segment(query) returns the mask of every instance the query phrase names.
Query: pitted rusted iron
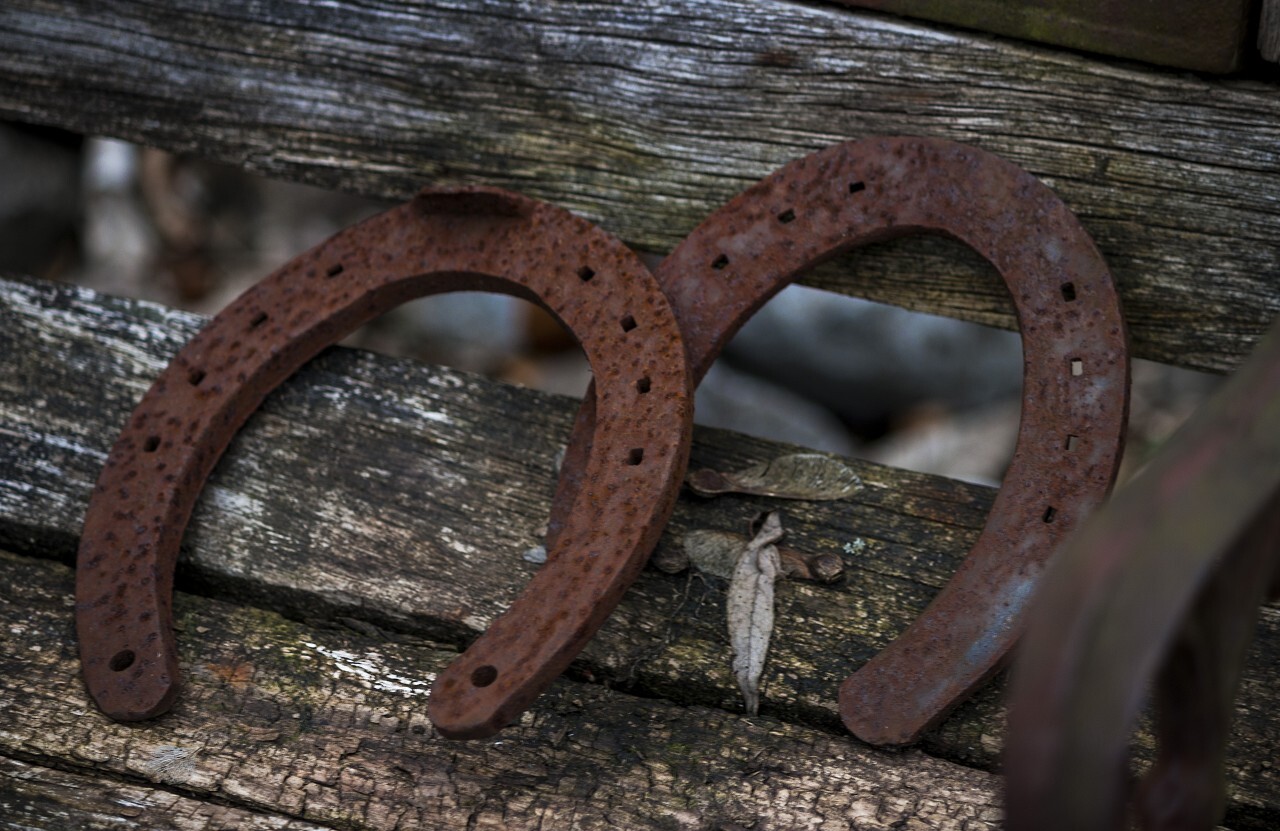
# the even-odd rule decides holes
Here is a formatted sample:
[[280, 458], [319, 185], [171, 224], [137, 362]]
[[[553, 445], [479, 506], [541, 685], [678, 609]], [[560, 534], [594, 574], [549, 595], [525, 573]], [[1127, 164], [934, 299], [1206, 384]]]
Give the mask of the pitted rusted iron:
[[[1021, 425], [1014, 457], [982, 534], [953, 578], [909, 629], [841, 685], [840, 708], [845, 725], [858, 737], [875, 744], [910, 743], [995, 672], [1022, 630], [1023, 610], [1048, 557], [1063, 537], [1110, 492], [1119, 464], [1128, 409], [1129, 366], [1126, 333], [1113, 280], [1098, 250], [1073, 214], [1051, 190], [1017, 166], [976, 148], [938, 139], [895, 137], [840, 144], [786, 165], [711, 215], [662, 262], [656, 273], [677, 314], [696, 379], [700, 379], [738, 328], [773, 295], [816, 264], [861, 245], [917, 233], [941, 233], [967, 244], [996, 266], [1011, 292], [1021, 328], [1025, 363]], [[552, 535], [568, 515], [590, 446], [592, 398], [589, 393], [578, 415], [552, 512]]]
[[1244, 366], [1162, 449], [1151, 465], [1090, 520], [1056, 558], [1038, 595], [1015, 666], [1005, 759], [1008, 829], [1126, 829], [1132, 775], [1128, 765], [1131, 735], [1154, 678], [1158, 751], [1156, 762], [1133, 792], [1133, 814], [1147, 831], [1211, 829], [1221, 821], [1225, 803], [1224, 754], [1242, 668], [1262, 602], [1280, 586], [1280, 330], [1278, 323]]
[[414, 200], [343, 231], [265, 278], [222, 311], [178, 353], [141, 401], [114, 445], [90, 501], [78, 556], [76, 615], [84, 678], [99, 708], [117, 720], [141, 720], [168, 710], [178, 690], [179, 670], [171, 611], [174, 566], [183, 532], [204, 482], [236, 431], [272, 390], [310, 358], [368, 320], [404, 301], [457, 289], [505, 292], [543, 304], [579, 338], [598, 384], [599, 417], [580, 498], [559, 537], [554, 563], [540, 570], [511, 608], [438, 677], [432, 689], [429, 716], [446, 737], [477, 737], [492, 734], [513, 720], [563, 670], [610, 613], [641, 568], [671, 512], [687, 460], [691, 419], [691, 384], [682, 339], [667, 300], [651, 274], [631, 251], [593, 225], [552, 206], [498, 190], [474, 188], [455, 191], [425, 191]]

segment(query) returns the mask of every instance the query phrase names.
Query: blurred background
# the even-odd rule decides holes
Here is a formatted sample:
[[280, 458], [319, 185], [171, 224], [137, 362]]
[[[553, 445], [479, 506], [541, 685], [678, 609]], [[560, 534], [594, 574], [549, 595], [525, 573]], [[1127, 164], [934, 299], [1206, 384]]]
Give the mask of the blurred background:
[[[999, 484], [1013, 450], [1020, 410], [1021, 350], [1017, 334], [794, 286], [776, 297], [737, 335], [697, 392], [697, 422], [814, 448], [987, 484]], [[24, 125], [0, 123], [0, 271], [80, 284], [104, 293], [143, 299], [211, 315], [261, 277], [343, 227], [387, 207], [386, 203], [253, 176], [231, 168], [108, 139], [92, 138]], [[580, 397], [590, 376], [579, 348], [557, 322], [531, 304], [503, 296], [468, 293], [423, 299], [398, 309], [351, 335], [348, 345], [454, 367], [525, 386]], [[1134, 366], [1132, 417], [1123, 477], [1130, 476], [1220, 381], [1216, 377], [1137, 360]]]

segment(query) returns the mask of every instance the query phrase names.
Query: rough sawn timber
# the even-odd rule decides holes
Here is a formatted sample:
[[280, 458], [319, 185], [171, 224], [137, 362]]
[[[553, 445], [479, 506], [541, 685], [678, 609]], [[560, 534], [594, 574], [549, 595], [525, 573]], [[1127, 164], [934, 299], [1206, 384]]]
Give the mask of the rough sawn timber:
[[[1210, 80], [817, 4], [772, 0], [640, 0], [630, 3], [463, 0], [437, 4], [272, 2], [36, 0], [0, 6], [0, 115], [217, 158], [265, 174], [400, 199], [426, 184], [477, 182], [508, 187], [570, 207], [642, 249], [667, 252], [711, 210], [782, 163], [828, 144], [875, 134], [931, 135], [974, 143], [1020, 164], [1055, 188], [1095, 237], [1118, 278], [1137, 356], [1220, 372], [1237, 365], [1280, 308], [1280, 88], [1254, 81]], [[1013, 327], [1012, 307], [995, 272], [955, 243], [919, 240], [879, 246], [811, 275], [810, 283], [915, 309]]]
[[[349, 829], [698, 829], [732, 827], [767, 829], [897, 829], [905, 826], [950, 831], [997, 829], [1000, 815], [997, 777], [915, 752], [882, 753], [848, 740], [767, 718], [747, 720], [719, 710], [635, 698], [577, 682], [559, 681], [536, 709], [495, 740], [451, 742], [436, 735], [424, 713], [429, 683], [454, 655], [410, 638], [392, 640], [298, 625], [267, 611], [181, 595], [176, 605], [188, 682], [182, 700], [170, 714], [140, 726], [113, 723], [96, 711], [80, 685], [70, 614], [73, 574], [63, 565], [0, 553], [0, 662], [0, 752], [34, 765], [71, 768], [89, 799], [65, 800], [76, 813], [112, 811], [132, 827], [302, 829], [328, 826]], [[70, 776], [45, 772], [32, 784], [11, 759], [0, 765], [0, 801], [12, 789], [55, 788]], [[26, 810], [37, 828], [65, 831], [68, 817]]]
[[[248, 423], [211, 480], [187, 536], [178, 584], [206, 594], [284, 612], [294, 620], [341, 621], [363, 632], [399, 632], [460, 649], [509, 604], [535, 570], [520, 554], [539, 543], [554, 485], [554, 459], [567, 435], [574, 402], [410, 362], [336, 348], [324, 354], [282, 387]], [[823, 504], [742, 497], [682, 498], [661, 546], [674, 546], [691, 529], [742, 531], [755, 512], [781, 508], [789, 546], [806, 553], [832, 553], [845, 559], [848, 580], [836, 588], [786, 581], [778, 589], [777, 622], [763, 684], [762, 713], [843, 739], [834, 700], [839, 682], [906, 626], [948, 577], [977, 535], [993, 494], [986, 488], [850, 460], [866, 487], [849, 499]], [[70, 562], [93, 481], [116, 432], [149, 382], [202, 321], [197, 316], [50, 283], [11, 281], [0, 285], [0, 547]], [[571, 670], [571, 677], [684, 705], [741, 713], [724, 627], [725, 584], [714, 578], [647, 571]], [[1279, 744], [1280, 614], [1267, 609], [1239, 702], [1229, 766], [1232, 828], [1271, 828], [1280, 816], [1278, 772], [1268, 762]], [[980, 768], [994, 767], [1003, 735], [999, 682], [951, 716], [922, 746], [934, 756]], [[774, 457], [788, 448], [720, 431], [700, 430], [695, 436], [694, 465], [733, 469]], [[191, 650], [205, 635], [184, 627], [179, 640]], [[1139, 736], [1139, 754], [1150, 755], [1150, 737]]]

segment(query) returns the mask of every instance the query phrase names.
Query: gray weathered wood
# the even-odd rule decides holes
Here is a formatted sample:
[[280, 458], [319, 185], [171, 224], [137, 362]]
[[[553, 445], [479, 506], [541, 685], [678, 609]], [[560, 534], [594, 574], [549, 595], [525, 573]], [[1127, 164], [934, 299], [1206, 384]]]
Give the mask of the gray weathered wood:
[[[271, 813], [251, 811], [236, 807], [191, 798], [171, 791], [91, 773], [73, 773], [0, 756], [0, 828], [28, 831], [116, 831], [122, 828], [143, 828], [167, 831], [325, 831], [325, 827]], [[66, 765], [67, 759], [56, 759], [57, 763]], [[32, 678], [47, 677], [33, 672]]]
[[[294, 618], [357, 621], [462, 647], [511, 601], [534, 571], [519, 555], [537, 542], [548, 511], [556, 452], [567, 433], [574, 403], [441, 369], [345, 350], [332, 350], [316, 360], [269, 399], [238, 437], [197, 508], [180, 575], [182, 585], [284, 611]], [[991, 490], [851, 460], [866, 487], [848, 500], [812, 503], [740, 497], [683, 498], [661, 547], [674, 546], [691, 529], [743, 531], [749, 518], [765, 506], [783, 510], [787, 545], [807, 553], [829, 552], [844, 557], [849, 579], [837, 588], [787, 581], [778, 586], [777, 623], [763, 682], [762, 713], [843, 736], [834, 701], [839, 682], [902, 629], [945, 581], [975, 537], [991, 501]], [[0, 294], [0, 546], [70, 560], [93, 479], [120, 424], [161, 366], [199, 324], [199, 317], [47, 283], [10, 282]], [[645, 572], [570, 674], [687, 705], [741, 711], [724, 632], [724, 581]], [[1264, 764], [1279, 744], [1280, 614], [1266, 610], [1242, 696], [1229, 765], [1232, 827], [1271, 828], [1280, 816], [1277, 771]], [[929, 753], [975, 766], [993, 766], [1001, 743], [1000, 685], [994, 685], [947, 720], [923, 745]], [[694, 465], [734, 470], [776, 456], [786, 448], [718, 431], [699, 430], [695, 437]], [[202, 636], [183, 629], [183, 643]]]
[[[1000, 814], [997, 777], [915, 752], [881, 753], [853, 741], [767, 718], [745, 719], [723, 711], [634, 698], [590, 685], [559, 681], [538, 708], [493, 741], [451, 742], [437, 737], [423, 713], [427, 687], [452, 655], [410, 638], [383, 638], [301, 626], [270, 612], [182, 595], [176, 603], [189, 685], [172, 713], [143, 725], [114, 724], [94, 710], [79, 681], [70, 616], [72, 574], [66, 567], [0, 552], [0, 654], [7, 656], [0, 682], [0, 753], [45, 766], [70, 766], [93, 777], [129, 781], [130, 822], [153, 827], [202, 827], [194, 823], [167, 825], [157, 803], [175, 801], [180, 811], [197, 811], [200, 799], [228, 805], [231, 817], [266, 814], [298, 821], [274, 826], [264, 817], [242, 827], [303, 829], [318, 825], [345, 829], [458, 828], [697, 829], [735, 827], [766, 829], [889, 829], [913, 827], [952, 831], [997, 828]], [[103, 794], [91, 794], [85, 809], [108, 810]]]
[[[1148, 70], [836, 8], [776, 0], [647, 0], [625, 3], [470, 0], [430, 5], [402, 2], [343, 4], [125, 0], [108, 6], [75, 0], [34, 0], [0, 7], [0, 115], [106, 134], [218, 159], [267, 174], [389, 197], [404, 197], [426, 182], [488, 182], [547, 198], [597, 220], [629, 242], [654, 251], [668, 250], [715, 206], [783, 162], [835, 141], [887, 133], [931, 134], [974, 143], [1019, 163], [1055, 187], [1094, 235], [1118, 277], [1137, 355], [1186, 366], [1222, 370], [1235, 366], [1280, 309], [1280, 89], [1255, 82], [1205, 80], [1161, 70]], [[1012, 304], [990, 268], [952, 243], [918, 240], [877, 247], [812, 275], [812, 284], [995, 325], [1013, 327]]]

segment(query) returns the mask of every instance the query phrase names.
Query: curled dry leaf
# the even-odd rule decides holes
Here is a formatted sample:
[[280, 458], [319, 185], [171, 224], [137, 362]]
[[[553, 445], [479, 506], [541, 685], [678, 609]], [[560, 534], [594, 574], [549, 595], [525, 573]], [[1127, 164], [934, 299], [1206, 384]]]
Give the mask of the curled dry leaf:
[[709, 469], [701, 469], [690, 473], [686, 481], [690, 488], [699, 495], [708, 497], [728, 493], [736, 493], [813, 501], [842, 499], [855, 493], [863, 487], [861, 480], [847, 465], [832, 457], [814, 453], [800, 453], [781, 456], [734, 473], [723, 473]]
[[734, 654], [732, 664], [748, 713], [754, 715], [759, 711], [759, 687], [774, 621], [774, 587], [781, 568], [776, 542], [783, 536], [779, 513], [770, 512], [756, 537], [742, 550], [730, 582], [727, 601], [728, 630]]
[[741, 535], [728, 532], [709, 530], [695, 530], [687, 533], [683, 539], [683, 549], [687, 557], [688, 563], [699, 569], [703, 573], [731, 579], [739, 559], [749, 541]]
[[[713, 530], [696, 530], [686, 533], [680, 547], [664, 548], [654, 553], [651, 563], [657, 569], [669, 574], [679, 573], [691, 565], [703, 573], [731, 579], [739, 559], [750, 539], [739, 534]], [[836, 582], [844, 576], [844, 564], [842, 558], [834, 554], [807, 555], [785, 547], [778, 547], [782, 576], [790, 579], [803, 580], [827, 584]]]

